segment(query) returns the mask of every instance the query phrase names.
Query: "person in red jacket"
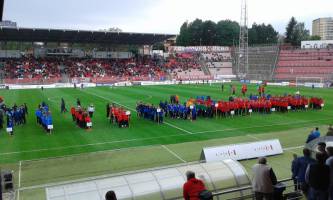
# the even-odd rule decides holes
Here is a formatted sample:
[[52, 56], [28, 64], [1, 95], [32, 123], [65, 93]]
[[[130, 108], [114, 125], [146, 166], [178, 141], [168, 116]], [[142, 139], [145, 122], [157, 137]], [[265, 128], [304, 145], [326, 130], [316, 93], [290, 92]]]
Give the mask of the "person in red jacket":
[[75, 107], [72, 106], [71, 109], [70, 109], [73, 121], [75, 121], [76, 120], [75, 113], [76, 112]]
[[183, 186], [183, 194], [184, 200], [200, 200], [199, 195], [202, 191], [206, 190], [206, 188], [204, 184], [201, 180], [195, 178], [195, 173], [191, 171], [187, 171], [186, 173], [187, 181]]

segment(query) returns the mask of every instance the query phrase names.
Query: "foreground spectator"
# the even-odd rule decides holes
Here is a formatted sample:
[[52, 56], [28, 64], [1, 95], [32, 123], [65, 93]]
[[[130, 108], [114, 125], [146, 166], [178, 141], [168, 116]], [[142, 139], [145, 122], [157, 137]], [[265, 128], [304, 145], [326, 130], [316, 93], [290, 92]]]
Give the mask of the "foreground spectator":
[[200, 200], [199, 195], [202, 191], [206, 190], [204, 183], [200, 180], [195, 177], [195, 173], [191, 171], [187, 171], [186, 173], [187, 181], [183, 186], [183, 196], [185, 200]]
[[253, 173], [252, 188], [255, 193], [255, 198], [256, 200], [260, 200], [264, 199], [269, 200], [273, 199], [274, 185], [278, 184], [277, 183], [277, 179], [273, 170], [270, 166], [267, 165], [267, 159], [264, 157], [262, 157], [258, 159], [258, 164], [255, 164], [252, 169]]
[[111, 190], [112, 191], [108, 191], [105, 196], [105, 200], [117, 200], [117, 198], [115, 192]]
[[317, 163], [316, 163], [309, 165], [306, 171], [306, 176], [305, 174], [306, 181], [309, 185], [309, 194], [308, 199], [311, 200], [327, 200], [328, 198], [328, 191], [330, 180], [330, 168], [326, 165], [325, 164], [325, 154], [318, 152], [316, 156]]
[[315, 139], [320, 137], [320, 134], [319, 129], [320, 128], [316, 127], [315, 130], [311, 131], [311, 132], [308, 137], [306, 143], [308, 143], [312, 141], [312, 140], [316, 140]]
[[297, 185], [297, 189], [301, 189], [305, 196], [306, 195], [307, 197], [308, 191], [308, 186], [305, 180], [305, 176], [306, 170], [309, 164], [314, 164], [315, 162], [316, 161], [312, 158], [311, 157], [311, 152], [309, 149], [305, 148], [303, 150], [303, 156], [301, 157], [296, 158], [293, 167], [292, 172], [292, 176], [295, 180], [296, 178]]
[[329, 199], [332, 200], [333, 200], [333, 147], [327, 147], [327, 152], [329, 157], [326, 161], [326, 165], [330, 167], [330, 178], [329, 195]]
[[329, 125], [328, 129], [327, 136], [333, 136], [333, 129], [332, 125]]
[[324, 154], [325, 160], [325, 162], [328, 158], [329, 157], [326, 151], [326, 143], [324, 142], [319, 142], [317, 145], [319, 146], [317, 147], [319, 152], [323, 154]]

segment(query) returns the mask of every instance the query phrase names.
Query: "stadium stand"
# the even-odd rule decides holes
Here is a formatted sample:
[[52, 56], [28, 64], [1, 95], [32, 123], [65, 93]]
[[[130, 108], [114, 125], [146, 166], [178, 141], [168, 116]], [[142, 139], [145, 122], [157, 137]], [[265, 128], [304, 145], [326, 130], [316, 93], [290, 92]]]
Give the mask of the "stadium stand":
[[321, 78], [324, 80], [328, 80], [332, 78], [333, 72], [333, 49], [309, 49], [287, 49], [285, 50], [281, 50], [279, 56], [279, 60], [275, 72], [275, 79], [280, 80], [295, 80], [299, 77], [316, 77]]
[[26, 57], [28, 58], [14, 59], [8, 59], [4, 60], [4, 83], [18, 83], [22, 84], [27, 83], [52, 83], [59, 82], [64, 75], [70, 78], [89, 78], [92, 82], [105, 79], [106, 80], [141, 80], [152, 79], [159, 80], [164, 79], [166, 73], [163, 66], [157, 65], [157, 63], [150, 59], [135, 61], [135, 59], [86, 59], [68, 58], [64, 59], [60, 58], [40, 58]]
[[169, 58], [167, 63], [165, 65], [168, 70], [168, 71], [173, 79], [182, 80], [188, 80], [209, 79], [210, 77], [211, 76], [205, 74], [200, 61], [200, 53], [178, 53], [174, 54], [171, 54]]
[[215, 78], [233, 78], [236, 76], [233, 74], [232, 61], [232, 57], [230, 49], [229, 51], [212, 53], [204, 53], [201, 55], [205, 61], [205, 65], [207, 66], [209, 70], [211, 75]]
[[249, 63], [248, 73], [246, 78], [250, 80], [271, 80], [272, 78], [272, 73], [276, 64], [278, 55], [279, 47], [277, 46], [263, 46], [259, 47], [249, 47], [248, 55]]

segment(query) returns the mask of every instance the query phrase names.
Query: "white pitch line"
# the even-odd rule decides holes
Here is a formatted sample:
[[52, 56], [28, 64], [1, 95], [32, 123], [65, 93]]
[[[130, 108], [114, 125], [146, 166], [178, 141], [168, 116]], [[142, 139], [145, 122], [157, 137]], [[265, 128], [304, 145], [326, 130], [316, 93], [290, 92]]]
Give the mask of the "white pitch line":
[[176, 129], [180, 130], [189, 134], [195, 134], [191, 132], [181, 128], [172, 124], [165, 121], [163, 123], [172, 127]]
[[282, 150], [287, 150], [285, 151], [298, 149], [304, 148], [304, 145], [300, 146], [298, 146], [285, 148]]
[[192, 133], [194, 134], [211, 133], [227, 131], [238, 130], [244, 129], [257, 128], [271, 127], [275, 126], [288, 125], [301, 124], [315, 122], [330, 120], [332, 120], [332, 118], [327, 118], [325, 119], [315, 120], [311, 120], [299, 122], [291, 122], [281, 123], [265, 125], [252, 126], [236, 128], [231, 128], [216, 130], [203, 131]]
[[246, 136], [256, 140], [263, 140], [259, 138], [252, 135], [246, 135]]
[[[103, 145], [108, 144], [119, 143], [137, 141], [143, 141], [147, 140], [156, 139], [167, 138], [184, 136], [195, 135], [205, 133], [210, 133], [226, 131], [234, 130], [238, 130], [252, 128], [254, 127], [243, 127], [241, 128], [231, 128], [215, 131], [210, 131], [206, 132], [206, 131], [201, 132], [197, 132], [190, 134], [183, 134], [179, 133], [171, 135], [161, 136], [155, 137], [139, 138], [122, 140], [105, 142], [98, 143], [94, 143], [79, 145], [75, 145], [64, 147], [51, 148], [43, 149], [39, 149], [23, 151], [11, 152], [0, 153], [0, 155], [6, 155], [17, 154], [26, 153], [37, 152], [55, 150], [62, 150], [66, 149], [82, 147], [93, 146]], [[277, 126], [280, 124], [273, 124], [273, 126]], [[266, 126], [261, 126], [264, 127]]]
[[[137, 112], [136, 109], [134, 109], [130, 107], [125, 105], [113, 100], [107, 98], [99, 95], [88, 92], [85, 91], [85, 93], [96, 96], [103, 99], [108, 100], [106, 101], [111, 101], [117, 104], [130, 110], [134, 112]], [[164, 124], [165, 124], [171, 127], [182, 131], [189, 134], [193, 134], [193, 133], [177, 126], [165, 121], [164, 120]]]
[[164, 145], [161, 145], [164, 149], [170, 153], [178, 159], [183, 162], [185, 163], [187, 162], [183, 159], [181, 157], [171, 150]]
[[[181, 136], [181, 135], [177, 134], [174, 135], [164, 136], [153, 137], [143, 138], [139, 138], [124, 140], [113, 141], [97, 143], [84, 144], [80, 145], [75, 145], [64, 147], [48, 148], [31, 150], [23, 151], [12, 152], [0, 153], [0, 155], [7, 155], [24, 153], [39, 152], [43, 151], [60, 150], [75, 148], [91, 146], [103, 145], [108, 144], [121, 143], [125, 142], [140, 141], [155, 139], [166, 138], [166, 137]], [[187, 135], [188, 134], [183, 134], [183, 135]]]

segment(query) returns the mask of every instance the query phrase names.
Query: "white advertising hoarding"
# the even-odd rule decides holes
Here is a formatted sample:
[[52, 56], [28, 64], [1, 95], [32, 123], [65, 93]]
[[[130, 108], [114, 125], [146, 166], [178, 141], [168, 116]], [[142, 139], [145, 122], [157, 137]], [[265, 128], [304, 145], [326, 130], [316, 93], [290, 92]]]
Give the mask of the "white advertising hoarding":
[[202, 160], [206, 160], [206, 162], [212, 162], [219, 161], [227, 159], [241, 160], [255, 158], [264, 156], [268, 156], [282, 154], [283, 150], [281, 145], [278, 139], [273, 139], [275, 140], [270, 140], [254, 142], [250, 143], [236, 144], [214, 147], [203, 148], [201, 158]]

